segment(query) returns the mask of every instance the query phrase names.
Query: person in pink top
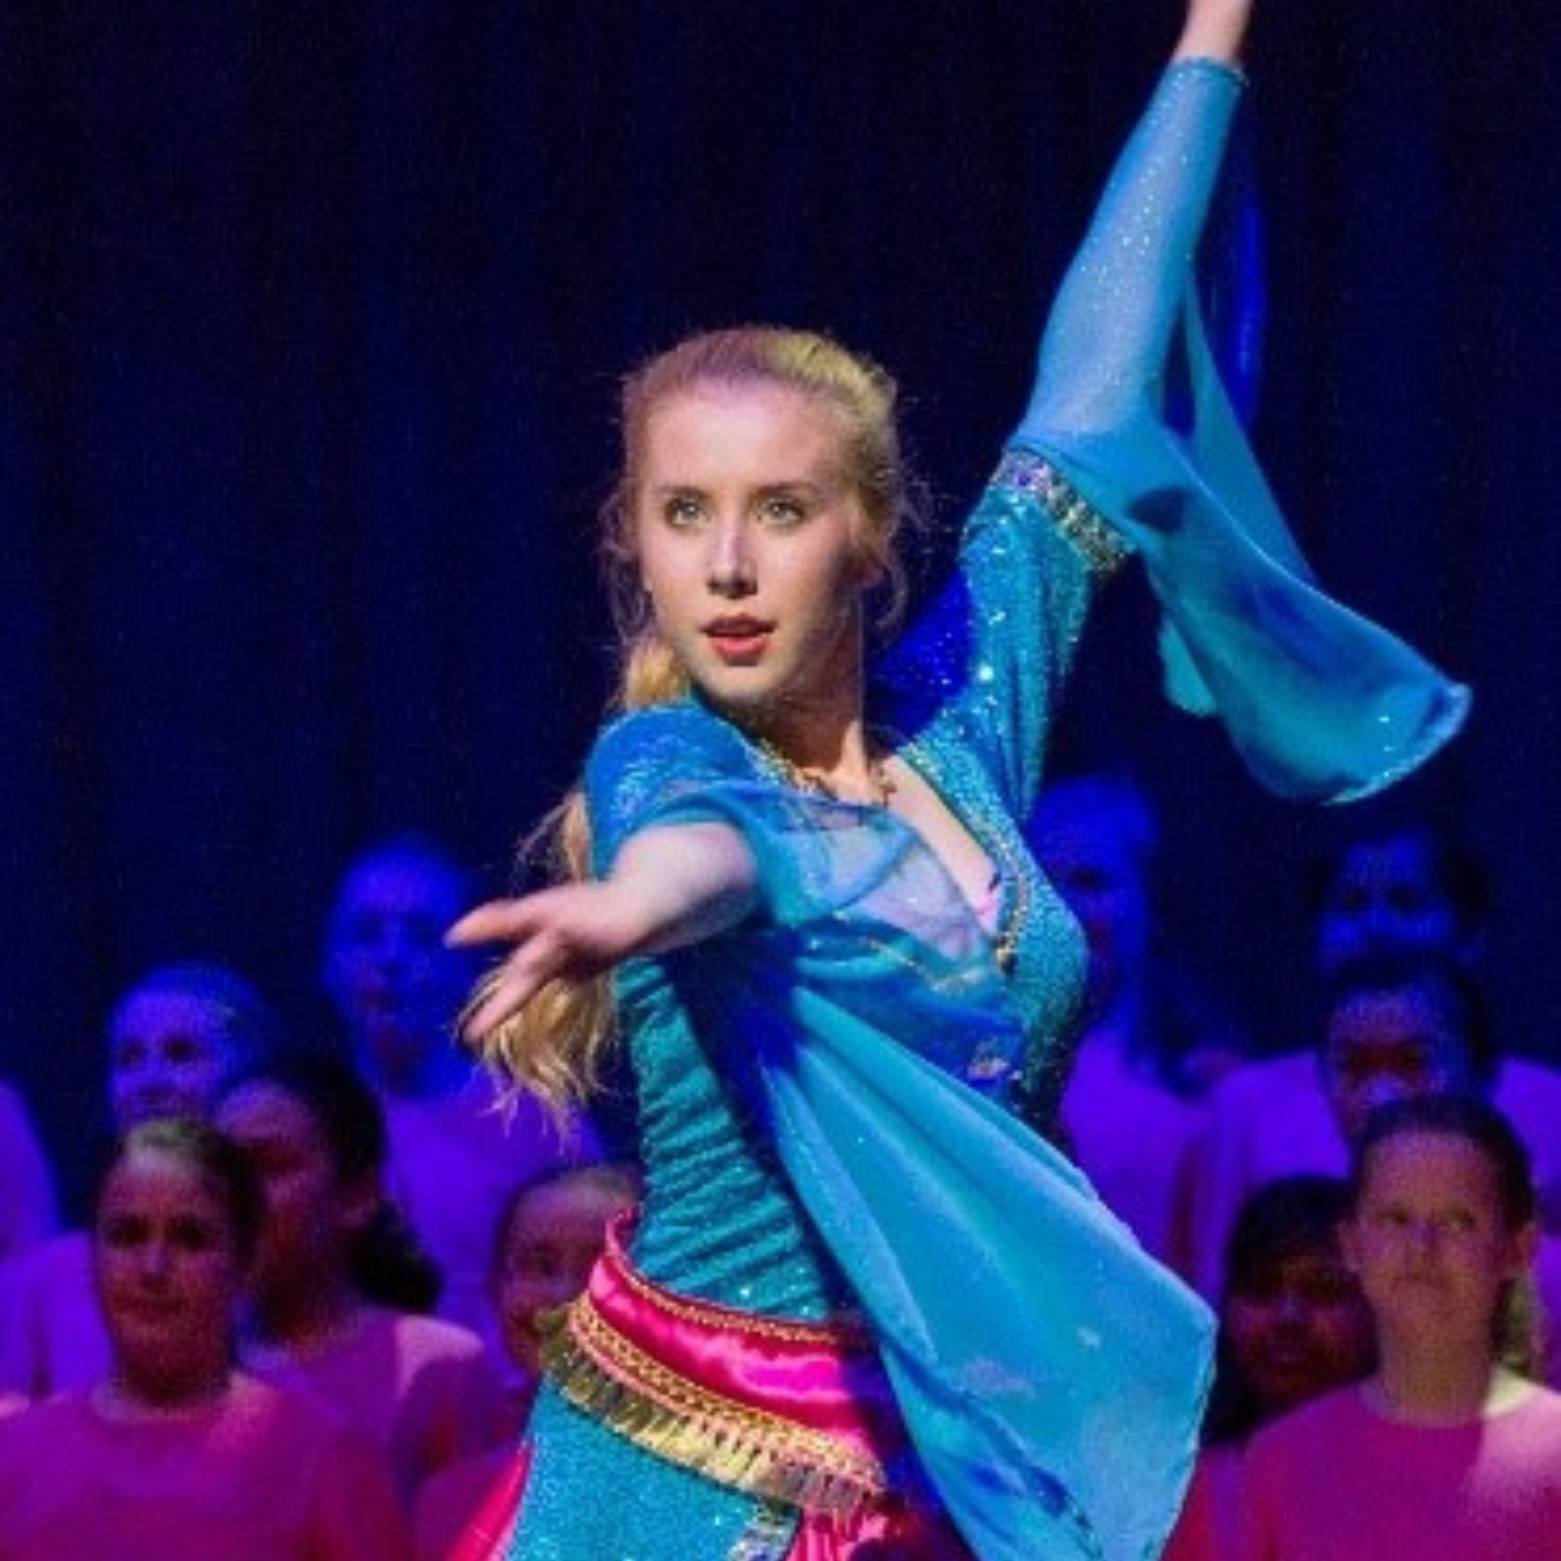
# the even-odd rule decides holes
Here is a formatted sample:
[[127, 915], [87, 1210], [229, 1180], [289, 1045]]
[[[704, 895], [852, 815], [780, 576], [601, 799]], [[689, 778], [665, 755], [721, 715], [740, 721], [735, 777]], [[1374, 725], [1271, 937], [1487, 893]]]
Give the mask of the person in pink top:
[[1171, 1247], [1173, 1172], [1202, 1119], [1202, 1099], [1213, 1082], [1241, 1062], [1246, 1044], [1230, 1017], [1174, 950], [1160, 921], [1153, 889], [1157, 826], [1141, 790], [1127, 777], [1089, 774], [1060, 780], [1047, 787], [1025, 832], [1045, 873], [1082, 925], [1089, 957], [1081, 1036], [1061, 1111], [1065, 1145], [1111, 1209], [1131, 1227], [1147, 1250], [1164, 1260]]
[[56, 1215], [53, 1175], [19, 1094], [0, 1081], [0, 1413], [10, 1397], [26, 1402], [19, 1390], [29, 1373], [24, 1355], [27, 1326], [22, 1276], [26, 1273], [32, 1253], [53, 1233]]
[[1442, 1095], [1391, 1103], [1373, 1114], [1355, 1155], [1350, 1216], [1341, 1237], [1374, 1318], [1380, 1365], [1362, 1384], [1330, 1393], [1258, 1433], [1251, 1446], [1242, 1485], [1239, 1561], [1509, 1561], [1561, 1561], [1561, 1396], [1531, 1380], [1535, 1359], [1531, 1270], [1538, 1239], [1537, 1207], [1528, 1155], [1509, 1123], [1486, 1102]]
[[139, 1124], [125, 1137], [100, 1193], [92, 1236], [93, 1271], [112, 1343], [110, 1371], [98, 1382], [0, 1420], [0, 1561], [101, 1561], [107, 1557], [202, 1561], [395, 1561], [408, 1555], [408, 1538], [388, 1471], [368, 1442], [306, 1399], [276, 1391], [235, 1370], [232, 1357], [233, 1320], [262, 1218], [262, 1195], [244, 1156], [219, 1133], [190, 1121]]
[[[176, 1117], [208, 1118], [217, 1093], [230, 1074], [278, 1048], [280, 1027], [270, 1005], [246, 979], [229, 968], [205, 962], [180, 962], [155, 967], [138, 978], [114, 1004], [105, 1027], [108, 1105], [116, 1139], [143, 1121]], [[34, 1398], [95, 1381], [109, 1369], [109, 1341], [91, 1280], [88, 1233], [67, 1231], [41, 1244], [10, 1270], [0, 1331], [0, 1385]]]
[[[1419, 823], [1385, 824], [1379, 819], [1371, 830], [1357, 835], [1318, 876], [1313, 961], [1321, 983], [1336, 990], [1354, 968], [1389, 962], [1434, 961], [1453, 972], [1452, 981], [1477, 984], [1487, 893], [1479, 866], [1443, 834]], [[1171, 1263], [1209, 1297], [1217, 1295], [1222, 1248], [1237, 1209], [1251, 1189], [1278, 1176], [1303, 1171], [1343, 1174], [1347, 1146], [1330, 1103], [1314, 1047], [1239, 1069], [1213, 1092], [1202, 1124], [1179, 1171]], [[1535, 1162], [1543, 1226], [1561, 1236], [1561, 1073], [1537, 1062], [1488, 1047], [1478, 1062], [1481, 1088], [1514, 1123]]]
[[216, 1121], [249, 1155], [265, 1187], [267, 1204], [240, 1353], [254, 1374], [277, 1385], [308, 1391], [384, 1449], [407, 1501], [424, 1478], [468, 1453], [491, 1445], [504, 1433], [499, 1383], [491, 1361], [475, 1333], [428, 1315], [438, 1295], [439, 1270], [420, 1249], [383, 1188], [387, 1133], [374, 1091], [345, 1064], [316, 1054], [278, 1057], [238, 1079], [216, 1108]]
[[1342, 1179], [1297, 1175], [1265, 1185], [1244, 1204], [1229, 1242], [1216, 1357], [1216, 1375], [1203, 1426], [1204, 1444], [1184, 1510], [1167, 1546], [1164, 1561], [1235, 1561], [1241, 1473], [1246, 1444], [1258, 1429], [1325, 1392], [1368, 1375], [1376, 1359], [1371, 1314], [1340, 1250], [1338, 1226], [1347, 1211], [1348, 1191]]
[[[1495, 1052], [1480, 992], [1468, 973], [1442, 959], [1405, 951], [1364, 956], [1342, 969], [1327, 995], [1317, 1048], [1238, 1070], [1211, 1094], [1205, 1119], [1177, 1172], [1173, 1265], [1211, 1299], [1218, 1294], [1221, 1254], [1237, 1209], [1252, 1189], [1280, 1176], [1304, 1172], [1339, 1175], [1347, 1168], [1349, 1139], [1369, 1107], [1393, 1096], [1451, 1089], [1486, 1095], [1508, 1115], [1542, 1168], [1545, 1145], [1556, 1146], [1561, 1113], [1561, 1075], [1537, 1065], [1502, 1060]], [[1550, 1176], [1561, 1175], [1561, 1159], [1552, 1158]]]
[[445, 945], [442, 932], [476, 901], [470, 877], [439, 844], [419, 836], [402, 834], [379, 841], [352, 860], [339, 881], [327, 922], [322, 976], [358, 1069], [380, 1095], [389, 1131], [387, 1187], [444, 1276], [438, 1314], [479, 1333], [502, 1361], [487, 1299], [487, 1276], [499, 1214], [516, 1187], [567, 1164], [601, 1157], [589, 1124], [578, 1118], [562, 1131], [531, 1098], [519, 1096], [500, 1113], [488, 1080], [452, 1041], [453, 1026], [476, 972], [471, 954]]
[[0, 1263], [13, 1261], [47, 1237], [54, 1230], [56, 1213], [52, 1172], [20, 1094], [6, 1084], [0, 1082]]
[[[603, 1251], [608, 1223], [637, 1204], [641, 1190], [638, 1171], [624, 1164], [601, 1164], [556, 1171], [516, 1191], [502, 1221], [493, 1264], [491, 1300], [506, 1349], [517, 1374], [513, 1431], [518, 1434], [540, 1381], [542, 1338], [550, 1315], [584, 1291], [592, 1267]], [[516, 1456], [508, 1442], [455, 1464], [432, 1477], [421, 1487], [413, 1510], [417, 1561], [444, 1561], [496, 1485], [510, 1475]]]

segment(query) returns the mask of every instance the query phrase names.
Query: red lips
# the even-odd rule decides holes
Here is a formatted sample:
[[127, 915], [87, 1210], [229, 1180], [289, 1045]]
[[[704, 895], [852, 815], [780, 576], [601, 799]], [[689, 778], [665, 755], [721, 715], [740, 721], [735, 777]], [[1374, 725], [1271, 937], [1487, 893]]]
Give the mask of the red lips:
[[758, 660], [766, 647], [774, 628], [774, 624], [741, 615], [718, 618], [705, 625], [703, 631], [717, 655], [730, 664], [746, 664]]

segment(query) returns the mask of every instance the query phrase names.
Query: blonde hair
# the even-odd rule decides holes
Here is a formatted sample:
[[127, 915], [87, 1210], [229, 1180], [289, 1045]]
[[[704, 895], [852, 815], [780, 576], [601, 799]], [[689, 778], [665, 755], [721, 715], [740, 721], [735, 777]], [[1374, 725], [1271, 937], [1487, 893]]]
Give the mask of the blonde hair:
[[[622, 472], [600, 513], [600, 553], [621, 649], [618, 686], [609, 708], [621, 712], [672, 702], [690, 690], [688, 671], [658, 632], [639, 577], [634, 521], [650, 421], [659, 405], [697, 386], [767, 384], [797, 391], [834, 409], [840, 421], [845, 471], [867, 521], [858, 539], [866, 577], [882, 579], [881, 631], [897, 622], [908, 590], [897, 543], [903, 519], [919, 510], [919, 497], [905, 471], [895, 417], [897, 386], [877, 364], [816, 333], [764, 326], [746, 326], [695, 335], [653, 358], [628, 377], [621, 387]], [[554, 981], [488, 1037], [483, 1048], [486, 1062], [561, 1114], [594, 1093], [615, 1028], [608, 977], [582, 982]], [[591, 836], [583, 792], [576, 787], [520, 848], [524, 865], [542, 865], [554, 881], [580, 881], [590, 876]]]

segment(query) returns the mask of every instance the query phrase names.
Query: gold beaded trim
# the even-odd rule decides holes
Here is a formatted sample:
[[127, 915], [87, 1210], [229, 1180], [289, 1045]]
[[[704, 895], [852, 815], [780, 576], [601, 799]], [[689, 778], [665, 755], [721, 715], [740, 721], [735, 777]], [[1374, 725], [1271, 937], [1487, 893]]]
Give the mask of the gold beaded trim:
[[581, 1411], [652, 1454], [735, 1490], [846, 1520], [859, 1515], [885, 1494], [888, 1482], [876, 1460], [823, 1433], [718, 1394], [667, 1368], [611, 1327], [585, 1293], [569, 1306], [544, 1335], [541, 1354], [546, 1373], [564, 1397]]
[[1092, 572], [1102, 576], [1116, 572], [1132, 555], [1133, 547], [1101, 512], [1092, 506], [1051, 462], [1028, 451], [1007, 451], [992, 478], [993, 484], [1031, 495], [1041, 502], [1065, 537], [1078, 549]]
[[872, 1340], [864, 1322], [849, 1320], [833, 1323], [813, 1323], [775, 1318], [713, 1305], [677, 1295], [656, 1286], [628, 1264], [617, 1261], [610, 1251], [605, 1260], [611, 1263], [615, 1278], [661, 1311], [681, 1321], [703, 1326], [819, 1347], [862, 1348]]
[[868, 800], [845, 797], [829, 777], [813, 769], [798, 765], [766, 738], [753, 738], [753, 744], [769, 772], [791, 789], [832, 801], [881, 810], [890, 808], [897, 787], [885, 768], [893, 749], [875, 734], [869, 733], [868, 777], [873, 796]]
[[1016, 962], [1020, 938], [1030, 915], [1032, 896], [1031, 877], [1016, 848], [995, 828], [990, 833], [989, 849], [997, 859], [999, 877], [1006, 886], [1012, 886], [1013, 898], [994, 941], [994, 953], [999, 969], [1006, 975], [1012, 971]]
[[999, 829], [983, 827], [979, 818], [970, 818], [948, 803], [949, 790], [936, 757], [914, 739], [902, 748], [900, 755], [928, 780], [957, 818], [992, 860], [1004, 897], [1009, 903], [993, 938], [993, 954], [999, 969], [1006, 977], [1016, 965], [1019, 943], [1030, 914], [1032, 898], [1031, 879], [1020, 854]]

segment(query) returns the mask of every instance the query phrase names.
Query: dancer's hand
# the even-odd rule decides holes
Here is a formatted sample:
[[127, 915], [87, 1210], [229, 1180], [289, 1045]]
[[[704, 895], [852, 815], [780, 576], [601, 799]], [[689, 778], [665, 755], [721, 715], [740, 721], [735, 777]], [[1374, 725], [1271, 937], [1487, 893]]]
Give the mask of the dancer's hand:
[[657, 930], [653, 910], [629, 883], [606, 881], [562, 885], [520, 898], [492, 901], [470, 912], [450, 929], [445, 940], [453, 945], [509, 944], [510, 950], [482, 981], [462, 1023], [466, 1040], [478, 1045], [498, 1026], [524, 1008], [544, 985], [555, 980], [580, 982], [596, 977], [642, 949]]
[[601, 975], [629, 957], [685, 946], [727, 929], [748, 914], [756, 895], [756, 868], [747, 844], [735, 829], [714, 823], [691, 823], [647, 830], [627, 840], [606, 880], [561, 885], [521, 898], [489, 902], [463, 917], [445, 936], [451, 945], [510, 944], [511, 950], [483, 981], [462, 1025], [466, 1039], [476, 1045], [525, 1006], [551, 981], [583, 982]]
[[1252, 9], [1253, 0], [1190, 0], [1183, 31], [1173, 55], [1174, 59], [1209, 58], [1235, 65], [1239, 60]]

